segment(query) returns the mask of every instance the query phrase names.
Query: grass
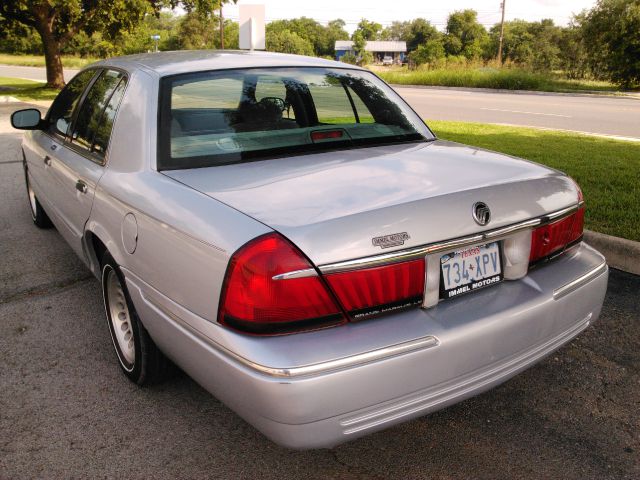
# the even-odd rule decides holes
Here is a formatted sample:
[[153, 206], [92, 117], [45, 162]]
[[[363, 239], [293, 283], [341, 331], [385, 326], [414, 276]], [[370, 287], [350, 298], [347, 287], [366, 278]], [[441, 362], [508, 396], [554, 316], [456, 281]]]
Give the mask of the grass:
[[22, 79], [4, 77], [0, 77], [0, 95], [8, 95], [26, 101], [53, 100], [59, 92], [59, 90], [45, 87], [46, 83]]
[[592, 91], [607, 92], [614, 92], [619, 91], [614, 85], [606, 82], [591, 81], [587, 80], [581, 81], [564, 79], [551, 74], [533, 73], [525, 70], [514, 68], [449, 68], [428, 70], [424, 69], [410, 71], [405, 68], [397, 68], [386, 71], [379, 70], [375, 72], [388, 83], [403, 85], [419, 85], [480, 88], [515, 90], [526, 90], [560, 92]]
[[586, 215], [586, 228], [603, 233], [633, 240], [640, 241], [640, 143], [615, 140], [571, 133], [527, 128], [444, 121], [429, 121], [429, 125], [440, 138], [480, 147], [528, 159], [561, 170], [575, 179], [582, 187], [587, 208]]
[[[45, 67], [45, 61], [44, 56], [32, 55], [15, 55], [3, 53], [0, 53], [0, 64], [20, 66], [28, 66]], [[74, 56], [67, 56], [63, 55], [62, 58], [63, 67], [68, 68], [81, 68], [100, 59], [96, 58], [82, 58]]]

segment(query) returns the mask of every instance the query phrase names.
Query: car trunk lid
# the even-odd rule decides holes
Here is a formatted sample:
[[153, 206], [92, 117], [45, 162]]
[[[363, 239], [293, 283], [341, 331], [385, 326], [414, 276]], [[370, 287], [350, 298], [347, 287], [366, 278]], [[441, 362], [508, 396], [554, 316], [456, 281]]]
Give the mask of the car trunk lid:
[[[205, 168], [167, 171], [163, 173], [258, 220], [289, 238], [318, 266], [447, 240], [505, 226], [574, 205], [577, 200], [576, 186], [569, 178], [559, 172], [534, 163], [479, 149], [438, 140], [433, 142], [408, 144], [329, 152]], [[482, 227], [473, 220], [472, 207], [476, 202], [485, 202], [491, 210], [491, 221]]]

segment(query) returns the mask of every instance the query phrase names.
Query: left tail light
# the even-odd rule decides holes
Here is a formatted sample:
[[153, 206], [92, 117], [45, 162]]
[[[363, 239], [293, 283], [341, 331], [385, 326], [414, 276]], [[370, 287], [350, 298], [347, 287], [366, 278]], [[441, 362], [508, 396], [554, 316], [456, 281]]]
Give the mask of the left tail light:
[[310, 276], [304, 276], [300, 278], [273, 278], [282, 274], [296, 271], [313, 270], [313, 266], [300, 250], [277, 233], [270, 233], [254, 239], [242, 247], [233, 255], [227, 270], [220, 300], [219, 315], [220, 323], [245, 331], [257, 333], [281, 333], [326, 327], [346, 321], [341, 309], [321, 278], [313, 271]]
[[532, 235], [530, 258], [530, 263], [534, 263], [561, 252], [566, 246], [579, 240], [583, 234], [585, 206], [581, 206], [576, 212], [564, 218], [554, 222], [537, 228], [533, 230]]

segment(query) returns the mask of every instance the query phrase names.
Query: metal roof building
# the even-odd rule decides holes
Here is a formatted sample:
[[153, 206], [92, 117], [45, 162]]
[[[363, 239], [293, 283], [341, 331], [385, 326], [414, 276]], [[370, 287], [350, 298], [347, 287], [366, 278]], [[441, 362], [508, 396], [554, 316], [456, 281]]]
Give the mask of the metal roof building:
[[[383, 59], [390, 56], [394, 64], [403, 62], [407, 52], [406, 42], [402, 41], [367, 41], [365, 45], [365, 51], [372, 52], [374, 59], [377, 63], [383, 63]], [[337, 60], [340, 60], [343, 55], [348, 52], [353, 53], [353, 41], [347, 40], [339, 40], [335, 42], [335, 55]]]

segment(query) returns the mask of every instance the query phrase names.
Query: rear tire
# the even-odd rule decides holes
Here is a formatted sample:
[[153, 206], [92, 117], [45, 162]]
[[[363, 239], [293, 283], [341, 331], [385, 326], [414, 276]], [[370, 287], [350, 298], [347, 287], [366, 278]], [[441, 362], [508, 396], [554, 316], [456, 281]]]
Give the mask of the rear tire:
[[172, 374], [174, 369], [173, 365], [157, 347], [140, 321], [127, 289], [124, 278], [119, 267], [108, 251], [104, 253], [101, 264], [101, 281], [106, 317], [112, 341], [120, 367], [129, 380], [139, 385], [148, 385], [158, 383], [166, 379]]
[[39, 229], [48, 229], [54, 226], [39, 202], [31, 186], [26, 167], [25, 168], [25, 179], [31, 214], [33, 222]]

